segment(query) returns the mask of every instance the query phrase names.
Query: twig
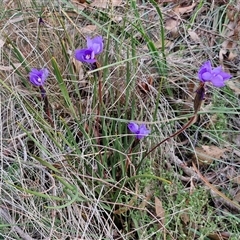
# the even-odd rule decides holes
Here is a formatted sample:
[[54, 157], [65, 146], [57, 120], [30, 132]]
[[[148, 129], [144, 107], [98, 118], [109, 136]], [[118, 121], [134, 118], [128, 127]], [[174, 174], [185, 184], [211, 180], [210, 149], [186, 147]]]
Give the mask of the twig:
[[240, 205], [230, 199], [224, 194], [217, 189], [216, 187], [209, 183], [209, 181], [201, 174], [193, 162], [192, 165], [193, 163], [193, 167], [195, 171], [199, 177], [206, 185], [207, 186], [214, 192], [221, 197], [228, 203], [232, 205], [238, 209], [239, 211], [240, 209]]
[[194, 123], [197, 118], [198, 112], [201, 106], [205, 96], [205, 90], [206, 92], [205, 85], [203, 82], [200, 82], [200, 84], [197, 90], [196, 89], [196, 94], [194, 100], [194, 115], [190, 118], [189, 122], [180, 129], [180, 130], [166, 138], [159, 143], [147, 152], [143, 158], [141, 160], [138, 166], [137, 167], [137, 174], [143, 161], [147, 156], [162, 144], [170, 139], [175, 137], [184, 131]]
[[[99, 100], [98, 104], [97, 113], [96, 122], [95, 126], [96, 126], [97, 133], [99, 136], [100, 117], [99, 118], [101, 110], [101, 109], [103, 101], [102, 100], [102, 72], [100, 71], [98, 71], [94, 73], [98, 81], [98, 100]], [[100, 67], [102, 66], [97, 62], [93, 64], [92, 67], [94, 70], [99, 68]], [[98, 137], [97, 142], [100, 146], [100, 138], [99, 139]], [[102, 164], [102, 156], [100, 153], [100, 160]], [[101, 151], [101, 149], [98, 150]]]
[[44, 104], [44, 111], [46, 114], [47, 118], [50, 123], [51, 126], [54, 127], [54, 125], [51, 115], [50, 110], [50, 106], [46, 93], [45, 89], [41, 86], [40, 85], [41, 96], [43, 100]]

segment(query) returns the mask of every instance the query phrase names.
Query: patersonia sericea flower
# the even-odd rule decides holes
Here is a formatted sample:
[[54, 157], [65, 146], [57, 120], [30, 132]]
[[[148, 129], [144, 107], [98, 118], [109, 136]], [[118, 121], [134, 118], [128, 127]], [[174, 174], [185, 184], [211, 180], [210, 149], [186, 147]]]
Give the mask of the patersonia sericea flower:
[[208, 61], [201, 66], [199, 71], [198, 74], [200, 81], [205, 82], [210, 82], [216, 87], [224, 87], [225, 85], [225, 81], [229, 80], [232, 76], [229, 74], [223, 71], [221, 66], [214, 68], [212, 68], [211, 63], [212, 62]]
[[148, 129], [147, 129], [145, 124], [143, 124], [139, 125], [133, 122], [130, 122], [128, 125], [128, 129], [133, 133], [134, 133], [137, 139], [140, 139], [148, 135], [151, 131]]
[[49, 73], [48, 69], [44, 68], [39, 70], [34, 68], [30, 71], [29, 76], [30, 82], [35, 86], [43, 86], [45, 81], [47, 78], [49, 74]]
[[92, 39], [88, 37], [87, 38], [87, 48], [83, 49], [79, 49], [75, 51], [75, 58], [79, 61], [89, 63], [94, 63], [96, 62], [95, 55], [96, 55], [100, 54], [103, 50], [103, 38], [100, 36], [98, 36]]

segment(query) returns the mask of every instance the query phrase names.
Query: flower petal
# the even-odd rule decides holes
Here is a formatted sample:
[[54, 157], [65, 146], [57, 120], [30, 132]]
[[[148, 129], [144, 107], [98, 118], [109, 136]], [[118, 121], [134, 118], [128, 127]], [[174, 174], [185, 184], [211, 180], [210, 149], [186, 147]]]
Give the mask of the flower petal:
[[225, 85], [224, 81], [229, 80], [232, 76], [229, 74], [223, 71], [222, 67], [221, 66], [215, 67], [217, 68], [212, 69], [210, 61], [206, 61], [201, 67], [198, 73], [198, 78], [199, 76], [200, 81], [206, 82], [206, 81], [210, 82], [216, 87], [221, 87], [225, 86]]
[[222, 67], [220, 66], [218, 67], [217, 67], [212, 70], [212, 74], [218, 75], [219, 73], [223, 72], [222, 69]]
[[205, 81], [203, 78], [203, 74], [209, 72], [207, 73], [211, 73], [212, 70], [211, 63], [212, 62], [208, 61], [206, 62], [201, 66], [199, 71], [198, 73], [198, 77], [201, 81]]
[[224, 72], [220, 72], [222, 73], [218, 74], [222, 76], [224, 81], [229, 80], [232, 76], [233, 75], [229, 75], [231, 74]]
[[92, 49], [93, 50], [95, 54], [100, 54], [102, 52], [103, 48], [103, 38], [100, 36], [98, 36], [92, 39], [88, 37], [87, 38], [87, 47], [88, 49]]
[[88, 63], [92, 63], [96, 62], [96, 59], [94, 58], [95, 56], [93, 50], [89, 49], [79, 49], [81, 50], [76, 50], [75, 53], [75, 58], [79, 61]]
[[224, 87], [225, 86], [223, 78], [221, 75], [216, 75], [218, 76], [214, 76], [211, 80], [212, 84], [216, 87]]
[[202, 80], [205, 81], [210, 81], [212, 77], [212, 74], [208, 72], [206, 72], [202, 74]]
[[42, 80], [44, 83], [47, 78], [49, 74], [49, 72], [47, 68], [42, 69], [39, 71], [41, 71], [42, 79]]
[[129, 129], [132, 133], [137, 134], [139, 130], [139, 126], [135, 123], [134, 122], [130, 122], [128, 125], [128, 126]]
[[143, 125], [140, 125], [138, 133], [136, 137], [138, 138], [136, 139], [140, 139], [148, 135], [151, 131], [148, 129], [147, 129], [145, 124], [141, 124]]
[[212, 62], [208, 61], [204, 63], [200, 68], [199, 72], [203, 71], [205, 72], [208, 71], [206, 72], [211, 72], [212, 70], [211, 63]]
[[29, 79], [31, 83], [35, 86], [42, 86], [47, 78], [49, 73], [48, 69], [45, 68], [40, 70], [34, 68], [32, 69], [31, 70], [29, 74]]
[[92, 39], [89, 37], [87, 37], [87, 48], [90, 49], [92, 48], [93, 44], [93, 39]]

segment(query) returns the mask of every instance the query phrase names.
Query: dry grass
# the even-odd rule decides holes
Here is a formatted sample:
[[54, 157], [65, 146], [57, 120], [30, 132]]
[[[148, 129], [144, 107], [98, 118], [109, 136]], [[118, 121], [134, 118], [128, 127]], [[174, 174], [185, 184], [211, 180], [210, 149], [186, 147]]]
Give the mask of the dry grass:
[[[222, 4], [199, 1], [193, 7], [186, 1], [179, 5], [180, 11], [178, 16], [174, 15], [177, 4], [167, 3], [160, 7], [164, 20], [164, 32], [161, 31], [161, 18], [153, 1], [126, 1], [120, 6], [107, 9], [89, 8], [81, 11], [66, 1], [53, 2], [47, 6], [30, 1], [17, 1], [5, 1], [1, 8], [1, 35], [0, 98], [1, 122], [0, 126], [1, 166], [0, 189], [1, 193], [0, 214], [0, 239], [153, 239], [240, 239], [239, 208], [230, 201], [239, 202], [239, 117], [238, 74], [232, 70], [238, 68], [236, 61], [228, 61], [224, 63], [233, 76], [234, 86], [217, 89], [209, 86], [208, 93], [197, 122], [176, 138], [162, 145], [148, 156], [138, 168], [144, 154], [159, 142], [181, 128], [192, 114], [193, 99], [198, 82], [197, 72], [203, 61], [211, 60], [214, 66], [219, 65], [219, 52], [223, 42], [229, 39], [229, 16], [225, 13], [234, 3]], [[75, 49], [85, 47], [85, 36], [102, 35], [105, 41], [104, 53], [99, 56], [102, 78], [89, 71], [89, 67], [76, 61], [72, 56]], [[47, 67], [51, 73], [45, 85], [50, 105], [53, 127], [46, 117], [39, 91], [29, 83], [28, 74], [32, 67], [38, 68]], [[152, 133], [137, 144], [127, 130], [127, 123], [131, 120], [146, 123]], [[225, 194], [226, 198], [221, 197], [203, 181], [194, 169], [193, 161], [208, 182]], [[223, 153], [213, 156], [210, 149], [202, 158], [199, 153], [201, 146], [216, 147], [214, 153], [224, 149]], [[98, 82], [102, 81], [103, 104], [99, 99]], [[177, 31], [169, 29], [169, 25], [176, 24], [178, 18]], [[161, 34], [164, 34], [165, 50], [161, 42]], [[45, 23], [39, 26], [38, 22], [40, 15]], [[183, 9], [189, 7], [188, 12]]]

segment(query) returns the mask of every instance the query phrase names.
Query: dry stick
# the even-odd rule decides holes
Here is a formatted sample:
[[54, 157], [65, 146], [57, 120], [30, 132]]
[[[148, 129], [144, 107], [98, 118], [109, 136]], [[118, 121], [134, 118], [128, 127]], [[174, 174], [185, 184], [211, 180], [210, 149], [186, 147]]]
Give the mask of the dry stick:
[[44, 110], [46, 114], [51, 126], [54, 127], [54, 125], [53, 120], [52, 120], [50, 111], [49, 107], [49, 103], [47, 97], [45, 97], [44, 100]]
[[[102, 102], [103, 104], [102, 97], [102, 72], [97, 71], [96, 74], [97, 79], [98, 77], [98, 94], [99, 99], [97, 113], [96, 122], [96, 126], [97, 134], [99, 135], [100, 116], [100, 110], [103, 105]], [[97, 62], [93, 65], [95, 69], [94, 70], [99, 68], [100, 67], [102, 66]], [[102, 158], [102, 157], [101, 153], [100, 154], [100, 159], [101, 163], [103, 163]], [[100, 146], [100, 140], [98, 137], [97, 142]], [[100, 153], [101, 151], [101, 150], [100, 148], [99, 151]]]
[[209, 182], [199, 171], [194, 163], [192, 163], [193, 165], [193, 167], [195, 171], [200, 178], [206, 185], [207, 186], [218, 195], [223, 198], [226, 202], [235, 207], [239, 210], [240, 210], [240, 205], [236, 202], [230, 199], [224, 194], [218, 190], [215, 186], [210, 183]]
[[[102, 78], [102, 73], [101, 71], [98, 71], [94, 72], [94, 73], [96, 77], [97, 79], [98, 77], [98, 90], [99, 100], [97, 112], [97, 119], [96, 117], [97, 122], [99, 121], [100, 117], [99, 118], [100, 114], [100, 109], [102, 105]], [[102, 66], [98, 63], [100, 62], [96, 62], [91, 65], [92, 70], [95, 70], [101, 67]]]
[[200, 82], [200, 84], [197, 90], [196, 89], [196, 94], [194, 100], [194, 114], [186, 125], [183, 126], [180, 130], [166, 138], [159, 143], [150, 150], [145, 155], [141, 160], [138, 166], [137, 165], [137, 170], [136, 172], [138, 173], [140, 167], [144, 159], [152, 152], [162, 144], [167, 141], [183, 132], [184, 131], [194, 123], [197, 118], [198, 112], [203, 102], [205, 94], [205, 84], [202, 82]]
[[47, 118], [50, 123], [51, 127], [54, 127], [54, 125], [51, 115], [50, 111], [50, 107], [49, 107], [50, 105], [48, 99], [46, 95], [46, 93], [45, 89], [41, 86], [40, 87], [41, 95], [44, 102], [44, 111], [46, 114]]
[[[99, 84], [98, 87], [99, 101], [98, 110], [98, 114], [96, 115], [100, 116], [100, 109], [102, 105], [103, 102], [102, 97], [102, 72], [103, 71], [99, 72], [100, 71], [96, 72], [97, 74], [98, 79], [99, 77], [98, 84]], [[101, 66], [97, 61], [96, 66], [96, 68], [102, 67]]]

